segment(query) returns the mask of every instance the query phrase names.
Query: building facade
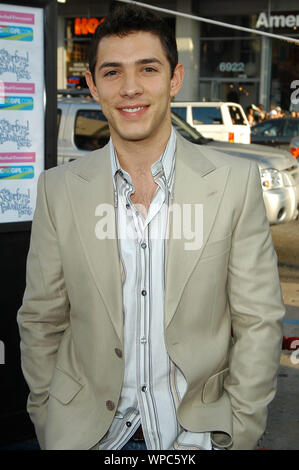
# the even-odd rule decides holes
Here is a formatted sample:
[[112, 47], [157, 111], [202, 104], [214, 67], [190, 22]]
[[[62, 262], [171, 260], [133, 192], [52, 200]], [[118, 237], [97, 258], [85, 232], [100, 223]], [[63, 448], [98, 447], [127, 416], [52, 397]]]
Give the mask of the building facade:
[[[288, 41], [268, 37], [207, 22], [211, 20], [246, 28], [299, 39], [299, 0], [245, 0], [241, 1], [233, 0], [155, 0], [145, 2], [175, 12], [182, 12], [203, 18], [207, 21], [197, 21], [169, 13], [161, 12], [176, 33], [180, 59], [185, 67], [185, 79], [183, 87], [176, 100], [209, 101], [221, 100], [239, 102], [245, 109], [252, 104], [263, 104], [267, 110], [272, 104], [281, 106], [285, 110], [290, 110], [293, 88], [299, 78], [299, 45]], [[58, 88], [75, 87], [84, 86], [84, 74], [88, 64], [88, 50], [90, 39], [95, 29], [109, 11], [113, 2], [105, 0], [67, 0], [64, 4], [58, 4]]]

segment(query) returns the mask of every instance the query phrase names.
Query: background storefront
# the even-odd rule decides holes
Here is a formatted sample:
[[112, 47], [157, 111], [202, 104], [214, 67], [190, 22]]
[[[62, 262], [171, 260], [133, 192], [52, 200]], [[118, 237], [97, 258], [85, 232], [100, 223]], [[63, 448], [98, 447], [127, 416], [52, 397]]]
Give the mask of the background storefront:
[[[290, 108], [291, 83], [299, 78], [299, 46], [291, 43], [197, 21], [172, 15], [166, 15], [167, 20], [176, 33], [180, 59], [184, 64], [186, 70], [184, 86], [176, 100], [208, 101], [229, 100], [242, 104], [245, 109], [252, 104], [263, 104], [268, 110], [271, 104], [279, 105], [286, 110]], [[277, 0], [246, 0], [239, 2], [232, 0], [212, 0], [208, 2], [201, 0], [155, 0], [146, 2], [154, 5], [236, 25], [299, 38], [299, 0], [285, 0], [283, 4]], [[71, 88], [84, 86], [84, 74], [88, 64], [88, 50], [90, 39], [95, 28], [103, 19], [114, 2], [93, 0], [66, 0], [65, 4], [59, 4], [58, 41], [58, 88]]]
[[58, 89], [71, 88], [77, 88], [85, 85], [84, 76], [86, 70], [88, 66], [88, 53], [90, 40], [96, 28], [108, 12], [111, 3], [110, 1], [80, 0], [66, 0], [65, 3], [58, 3], [58, 49], [57, 54], [58, 60], [57, 67], [58, 71], [57, 84]]
[[95, 31], [98, 25], [102, 23], [105, 17], [100, 18], [94, 17], [89, 18], [85, 17], [76, 17], [74, 18], [69, 18], [65, 19], [65, 35], [66, 83], [67, 87], [73, 88], [84, 87], [85, 83], [84, 75], [88, 67], [88, 55], [90, 39]]
[[[200, 51], [199, 94], [201, 99], [214, 100], [231, 100], [241, 103], [245, 109], [252, 104], [263, 104], [266, 109], [270, 109], [271, 105], [279, 105], [285, 110], [290, 110], [291, 83], [299, 77], [299, 45], [284, 41], [204, 23], [200, 23]], [[295, 0], [286, 0], [282, 2], [278, 0], [255, 0], [238, 2], [231, 0], [212, 0], [208, 2], [198, 1], [193, 3], [196, 15], [232, 24], [276, 34], [299, 38], [299, 2]]]
[[[220, 100], [238, 102], [245, 108], [251, 104], [260, 102], [259, 101], [261, 62], [261, 37], [254, 35], [250, 35], [241, 31], [220, 27], [204, 23], [201, 25], [200, 44], [200, 77], [199, 94], [202, 100], [211, 101], [216, 101]], [[221, 22], [236, 24], [250, 28], [253, 21], [251, 16], [221, 16], [214, 18]]]

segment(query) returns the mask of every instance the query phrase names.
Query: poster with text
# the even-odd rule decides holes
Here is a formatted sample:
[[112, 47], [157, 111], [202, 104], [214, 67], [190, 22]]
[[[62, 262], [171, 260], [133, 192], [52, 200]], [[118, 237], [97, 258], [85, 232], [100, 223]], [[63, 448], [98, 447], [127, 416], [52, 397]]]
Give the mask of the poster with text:
[[36, 199], [37, 180], [44, 167], [45, 154], [44, 135], [44, 36], [43, 9], [0, 3], [0, 223], [32, 221]]

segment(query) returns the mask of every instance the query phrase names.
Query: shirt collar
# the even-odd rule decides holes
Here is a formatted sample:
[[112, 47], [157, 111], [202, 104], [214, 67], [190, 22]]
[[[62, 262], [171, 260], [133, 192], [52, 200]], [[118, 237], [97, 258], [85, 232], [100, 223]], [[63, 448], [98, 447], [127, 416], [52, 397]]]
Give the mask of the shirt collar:
[[[164, 174], [166, 179], [169, 190], [171, 191], [173, 182], [174, 168], [175, 162], [176, 140], [176, 135], [173, 127], [171, 128], [171, 134], [165, 149], [163, 153], [157, 161], [152, 164], [151, 169], [153, 177], [156, 180]], [[123, 175], [132, 185], [132, 181], [130, 175], [126, 171], [121, 168], [111, 137], [109, 142], [110, 148], [110, 155], [112, 174], [113, 180], [115, 185], [115, 179], [118, 173], [119, 174]]]

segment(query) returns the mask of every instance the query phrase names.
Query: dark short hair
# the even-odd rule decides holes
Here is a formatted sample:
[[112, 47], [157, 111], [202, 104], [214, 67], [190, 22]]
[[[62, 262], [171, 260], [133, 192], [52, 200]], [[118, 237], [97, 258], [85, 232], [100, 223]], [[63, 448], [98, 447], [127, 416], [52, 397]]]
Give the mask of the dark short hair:
[[176, 39], [174, 34], [164, 19], [156, 14], [136, 5], [130, 4], [117, 6], [105, 19], [97, 28], [91, 41], [89, 55], [89, 69], [95, 82], [95, 68], [97, 57], [98, 44], [102, 38], [109, 36], [116, 35], [120, 37], [125, 36], [133, 32], [143, 31], [152, 33], [159, 37], [163, 48], [170, 65], [171, 77], [178, 62], [178, 56]]

